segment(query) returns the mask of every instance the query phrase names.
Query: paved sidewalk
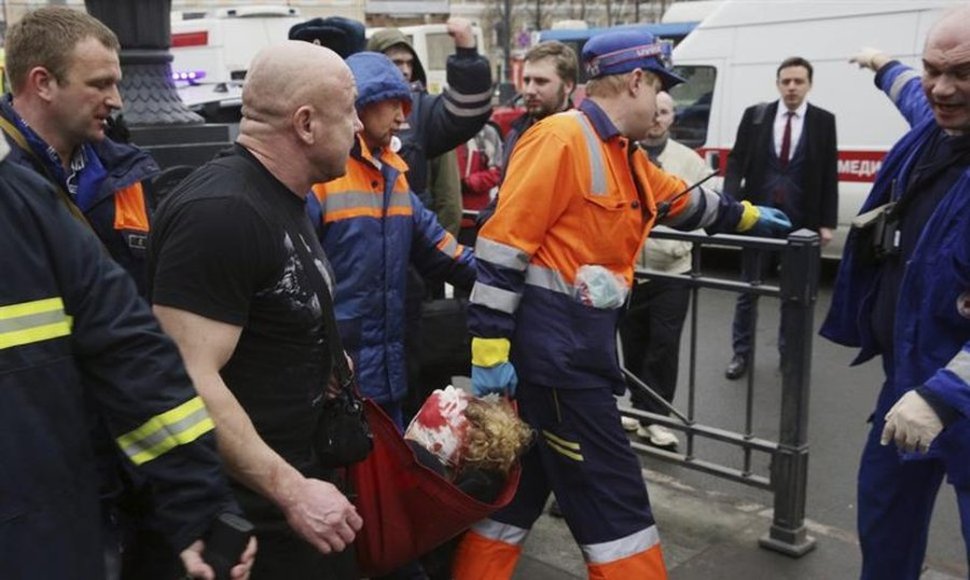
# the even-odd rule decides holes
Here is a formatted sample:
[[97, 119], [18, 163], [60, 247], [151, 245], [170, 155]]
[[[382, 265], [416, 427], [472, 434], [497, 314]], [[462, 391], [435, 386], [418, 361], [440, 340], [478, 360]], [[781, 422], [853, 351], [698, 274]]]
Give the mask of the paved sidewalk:
[[[815, 550], [796, 560], [758, 547], [758, 538], [766, 533], [771, 523], [771, 507], [692, 488], [671, 477], [655, 471], [645, 470], [656, 518], [659, 523], [666, 563], [672, 580], [760, 579], [781, 580], [833, 580], [858, 578], [860, 562], [855, 533], [809, 521], [810, 534], [818, 541]], [[514, 578], [518, 580], [549, 580], [587, 577], [582, 558], [563, 520], [544, 515], [536, 524], [525, 546], [524, 554]], [[962, 570], [926, 570], [921, 580], [957, 580], [964, 577]]]

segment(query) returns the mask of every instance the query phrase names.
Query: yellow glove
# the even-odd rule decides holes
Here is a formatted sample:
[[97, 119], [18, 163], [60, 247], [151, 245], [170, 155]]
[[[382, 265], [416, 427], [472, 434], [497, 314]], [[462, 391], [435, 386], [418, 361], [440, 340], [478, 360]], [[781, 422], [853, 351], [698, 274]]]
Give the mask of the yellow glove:
[[485, 367], [491, 367], [508, 361], [510, 350], [510, 341], [505, 338], [489, 338], [473, 337], [471, 342], [472, 356], [472, 364], [476, 366]]
[[504, 394], [510, 397], [514, 397], [517, 384], [517, 376], [513, 366], [509, 361], [510, 343], [508, 339], [502, 338], [486, 338], [472, 337], [472, 389], [474, 394], [479, 397], [494, 393]]
[[775, 208], [764, 206], [756, 206], [747, 201], [742, 201], [743, 211], [740, 219], [736, 227], [736, 231], [742, 233], [749, 233], [756, 236], [767, 237], [777, 237], [786, 233], [791, 230], [791, 222], [785, 213]]

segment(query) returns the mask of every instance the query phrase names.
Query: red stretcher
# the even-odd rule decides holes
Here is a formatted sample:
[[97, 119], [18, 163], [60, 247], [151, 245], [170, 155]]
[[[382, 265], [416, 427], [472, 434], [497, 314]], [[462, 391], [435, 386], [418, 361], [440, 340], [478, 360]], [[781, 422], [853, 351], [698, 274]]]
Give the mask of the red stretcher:
[[360, 577], [372, 577], [386, 574], [427, 553], [509, 503], [516, 492], [520, 476], [520, 469], [515, 466], [495, 503], [487, 504], [472, 498], [428, 467], [420, 464], [391, 419], [373, 401], [365, 400], [365, 414], [373, 432], [374, 447], [367, 459], [348, 468], [348, 476], [357, 496], [354, 503], [364, 522], [355, 542]]

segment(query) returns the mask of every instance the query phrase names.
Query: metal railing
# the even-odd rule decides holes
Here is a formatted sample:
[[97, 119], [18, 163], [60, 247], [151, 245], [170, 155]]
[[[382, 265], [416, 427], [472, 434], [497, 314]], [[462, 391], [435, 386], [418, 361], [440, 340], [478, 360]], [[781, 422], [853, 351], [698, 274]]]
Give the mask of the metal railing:
[[[817, 298], [820, 258], [818, 233], [807, 230], [795, 231], [785, 240], [723, 235], [711, 236], [669, 231], [652, 232], [655, 238], [689, 241], [693, 244], [692, 270], [688, 275], [674, 275], [648, 271], [637, 271], [636, 278], [677, 280], [689, 286], [691, 294], [688, 389], [686, 410], [682, 411], [669, 404], [628, 370], [624, 370], [628, 380], [670, 411], [670, 416], [623, 407], [622, 414], [683, 432], [687, 441], [683, 453], [662, 449], [631, 440], [631, 446], [639, 453], [709, 474], [772, 492], [774, 499], [773, 521], [769, 531], [758, 543], [763, 547], [797, 558], [815, 548], [815, 540], [806, 533], [805, 518], [809, 449], [807, 436], [814, 311]], [[757, 437], [754, 433], [754, 371], [747, 373], [744, 426], [739, 432], [699, 423], [696, 419], [698, 390], [697, 380], [699, 312], [699, 292], [703, 288], [781, 298], [784, 326], [781, 330], [786, 352], [782, 362], [780, 424], [777, 442]], [[781, 268], [780, 286], [769, 285], [758, 279], [747, 282], [704, 276], [701, 270], [701, 247], [714, 245], [759, 250], [763, 255], [773, 253], [780, 256]], [[698, 457], [695, 453], [697, 438], [716, 441], [741, 449], [741, 469]], [[768, 474], [758, 474], [753, 467], [753, 453], [765, 453], [771, 458]], [[757, 354], [757, 340], [753, 340], [747, 366], [753, 369]], [[757, 327], [758, 299], [753, 306], [752, 329]]]

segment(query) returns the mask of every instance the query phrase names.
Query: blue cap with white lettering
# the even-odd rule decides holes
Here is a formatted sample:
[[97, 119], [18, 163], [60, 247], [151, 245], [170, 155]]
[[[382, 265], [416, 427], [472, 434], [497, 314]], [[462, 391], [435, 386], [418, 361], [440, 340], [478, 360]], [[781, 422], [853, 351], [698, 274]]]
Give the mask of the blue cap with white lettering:
[[683, 78], [671, 72], [670, 67], [671, 46], [669, 42], [658, 41], [650, 32], [638, 30], [613, 30], [593, 36], [584, 46], [581, 59], [589, 79], [595, 79], [603, 76], [627, 73], [637, 68], [650, 71], [659, 77], [665, 90], [683, 82]]

